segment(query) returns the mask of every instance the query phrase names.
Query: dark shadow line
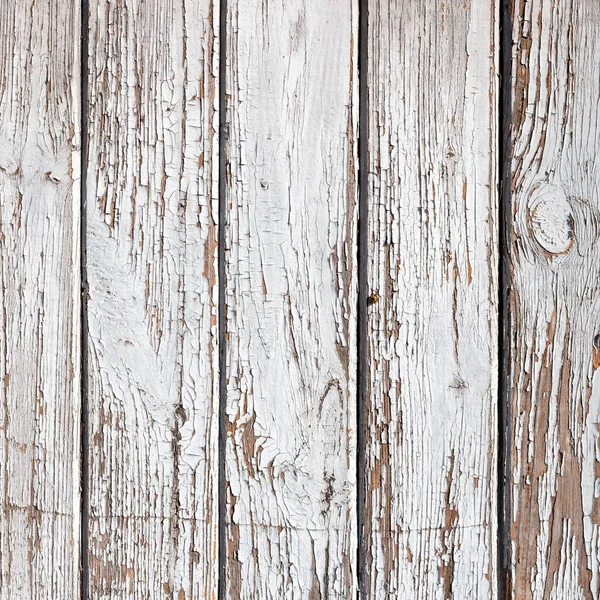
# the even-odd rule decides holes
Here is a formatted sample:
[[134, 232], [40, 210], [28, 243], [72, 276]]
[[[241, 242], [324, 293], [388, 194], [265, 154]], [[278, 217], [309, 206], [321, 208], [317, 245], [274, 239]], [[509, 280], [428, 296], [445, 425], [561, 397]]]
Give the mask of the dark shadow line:
[[500, 82], [498, 114], [499, 131], [498, 135], [499, 147], [498, 167], [499, 171], [499, 265], [498, 362], [498, 440], [497, 471], [498, 475], [497, 498], [498, 521], [497, 552], [498, 600], [505, 600], [510, 589], [509, 574], [510, 546], [510, 457], [509, 452], [511, 436], [510, 393], [509, 375], [510, 371], [509, 354], [510, 316], [508, 310], [508, 299], [510, 280], [509, 257], [510, 240], [511, 157], [512, 69], [512, 0], [502, 0], [500, 7], [500, 28], [499, 51]]
[[80, 333], [80, 366], [81, 370], [80, 377], [80, 521], [80, 600], [89, 600], [89, 482], [90, 477], [89, 458], [89, 416], [88, 361], [88, 330], [87, 283], [87, 238], [86, 234], [87, 220], [86, 210], [87, 202], [88, 125], [88, 67], [89, 45], [89, 0], [81, 0], [80, 45], [80, 119], [81, 152], [80, 157], [80, 266], [81, 299], [80, 318], [81, 322]]
[[366, 598], [366, 530], [365, 525], [366, 475], [366, 424], [368, 379], [367, 316], [368, 276], [368, 102], [368, 10], [369, 0], [359, 0], [358, 65], [359, 91], [358, 158], [359, 162], [358, 183], [358, 217], [357, 240], [358, 293], [357, 306], [357, 482], [357, 527], [358, 533], [357, 560], [358, 598], [362, 600]]
[[218, 146], [219, 150], [218, 215], [218, 329], [219, 359], [218, 470], [218, 585], [217, 596], [219, 600], [226, 600], [226, 568], [227, 552], [226, 543], [227, 539], [226, 532], [227, 489], [226, 483], [226, 309], [225, 231], [226, 225], [226, 191], [227, 157], [226, 85], [227, 67], [226, 61], [227, 29], [227, 0], [221, 0], [219, 14], [219, 58], [218, 85], [219, 135]]

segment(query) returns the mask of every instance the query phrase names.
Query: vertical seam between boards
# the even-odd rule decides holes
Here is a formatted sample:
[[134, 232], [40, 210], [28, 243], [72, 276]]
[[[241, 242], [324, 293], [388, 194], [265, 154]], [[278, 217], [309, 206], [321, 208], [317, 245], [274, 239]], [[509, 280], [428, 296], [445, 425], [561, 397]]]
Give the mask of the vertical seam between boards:
[[86, 211], [87, 201], [88, 109], [89, 0], [81, 0], [80, 67], [80, 174], [80, 213], [79, 217], [80, 233], [80, 322], [80, 446], [80, 554], [79, 558], [80, 578], [80, 600], [88, 600], [89, 595], [89, 434], [88, 341], [87, 272], [87, 237], [86, 233], [87, 219]]
[[357, 267], [358, 271], [357, 326], [357, 472], [356, 480], [357, 484], [357, 568], [358, 598], [362, 600], [366, 598], [366, 547], [365, 514], [366, 482], [366, 427], [368, 371], [367, 346], [368, 249], [368, 125], [367, 121], [368, 109], [368, 0], [358, 0], [359, 13], [358, 26], [358, 77], [359, 87], [358, 160], [359, 164], [358, 181]]
[[510, 226], [511, 154], [512, 48], [512, 15], [511, 0], [501, 0], [500, 9], [500, 28], [499, 51], [500, 85], [498, 111], [499, 133], [498, 137], [499, 153], [499, 252], [498, 369], [498, 410], [497, 519], [498, 523], [497, 544], [497, 592], [499, 600], [505, 600], [508, 589], [508, 567], [510, 544], [510, 528], [509, 521], [510, 491], [509, 480], [510, 457], [508, 452], [510, 440], [510, 397], [508, 344], [509, 340], [510, 322], [508, 311], [508, 298], [510, 281], [508, 259]]
[[226, 160], [227, 138], [226, 107], [226, 44], [227, 0], [220, 0], [219, 11], [219, 51], [218, 88], [219, 92], [218, 105], [219, 114], [218, 141], [219, 154], [218, 161], [218, 267], [218, 312], [219, 376], [218, 443], [218, 586], [217, 595], [219, 600], [224, 600], [226, 596], [226, 561], [227, 557], [226, 546], [226, 436], [226, 389], [227, 385], [226, 370], [226, 295], [225, 244], [226, 210]]

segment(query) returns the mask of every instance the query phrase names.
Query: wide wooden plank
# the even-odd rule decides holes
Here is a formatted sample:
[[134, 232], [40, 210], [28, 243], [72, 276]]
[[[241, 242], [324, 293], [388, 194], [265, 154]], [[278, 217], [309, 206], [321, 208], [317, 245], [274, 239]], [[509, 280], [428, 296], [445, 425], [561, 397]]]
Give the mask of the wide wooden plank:
[[370, 2], [368, 33], [369, 221], [369, 284], [373, 295], [368, 311], [369, 384], [366, 423], [366, 597], [371, 599], [496, 598], [497, 278], [498, 247], [497, 224], [497, 67], [498, 9], [494, 2], [439, 3], [432, 0], [382, 0]]
[[87, 173], [88, 373], [90, 416], [90, 593], [92, 598], [215, 598], [217, 589], [217, 466], [218, 426], [217, 270], [216, 259], [218, 206], [217, 113], [217, 57], [218, 9], [211, 0], [173, 2], [169, 0], [91, 0], [89, 35], [89, 159]]
[[357, 3], [353, 0], [292, 0], [276, 3], [253, 0], [229, 0], [227, 23], [227, 92], [228, 96], [226, 273], [227, 349], [227, 487], [227, 530], [226, 597], [233, 599], [352, 598], [355, 579], [356, 531], [355, 501], [356, 457], [356, 257]]
[[79, 591], [79, 531], [80, 509], [79, 489], [80, 355], [80, 286], [79, 235], [80, 208], [79, 3], [72, 0], [8, 0], [0, 5], [0, 376], [2, 382], [0, 406], [0, 497], [0, 598], [7, 600], [76, 599]]
[[600, 331], [600, 305], [598, 293], [600, 278], [600, 216], [598, 155], [600, 151], [600, 121], [598, 110], [600, 95], [600, 14], [595, 3], [584, 0], [520, 0], [515, 3], [513, 19], [513, 69], [510, 273], [509, 313], [511, 334], [509, 347], [512, 427], [510, 534], [512, 553], [508, 597], [522, 599], [600, 599]]

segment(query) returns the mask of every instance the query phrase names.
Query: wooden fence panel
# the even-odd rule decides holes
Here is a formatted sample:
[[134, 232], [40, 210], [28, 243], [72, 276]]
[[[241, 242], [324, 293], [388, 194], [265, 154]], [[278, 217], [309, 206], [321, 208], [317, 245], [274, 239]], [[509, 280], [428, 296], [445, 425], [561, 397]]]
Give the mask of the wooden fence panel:
[[173, 2], [169, 0], [91, 0], [89, 31], [89, 156], [87, 178], [88, 373], [90, 429], [90, 495], [89, 550], [90, 592], [92, 598], [216, 598], [217, 589], [217, 551], [218, 349], [217, 345], [218, 98], [217, 82], [218, 8], [211, 0]]
[[368, 40], [369, 216], [369, 284], [374, 295], [368, 308], [369, 377], [366, 452], [367, 599], [496, 598], [496, 502], [498, 246], [497, 139], [498, 76], [497, 71], [498, 9], [494, 2], [441, 3], [430, 0], [383, 0], [370, 2]]
[[[600, 18], [593, 1], [541, 0], [438, 2], [431, 0], [226, 0], [89, 0], [88, 31], [81, 31], [81, 4], [68, 0], [6, 0], [0, 20], [0, 427], [0, 600], [75, 599], [86, 595], [97, 600], [156, 598], [250, 600], [358, 598], [358, 565], [364, 567], [364, 599], [499, 599], [498, 549], [507, 550], [506, 597], [515, 600], [600, 600], [600, 302], [595, 295], [600, 275], [600, 170], [595, 166], [600, 149]], [[368, 226], [366, 255], [369, 302], [365, 321], [358, 323], [358, 208], [359, 2], [366, 28], [366, 140]], [[506, 218], [507, 244], [506, 348], [498, 348], [499, 218]], [[498, 352], [508, 367], [506, 456], [498, 457]], [[512, 120], [502, 135], [509, 145], [505, 215], [498, 204], [499, 119], [510, 104]], [[505, 39], [507, 105], [499, 106], [499, 18], [511, 23]], [[506, 521], [498, 523], [499, 463], [507, 460]], [[357, 446], [365, 451], [365, 505], [357, 512]], [[81, 198], [81, 92], [87, 101], [83, 212]], [[357, 430], [359, 383], [366, 387], [364, 440]], [[357, 328], [365, 333], [367, 372], [358, 373]], [[220, 26], [227, 30], [225, 78], [219, 81]], [[364, 522], [365, 553], [358, 555], [360, 517]], [[80, 482], [89, 486], [89, 504], [81, 503]], [[79, 303], [83, 255], [85, 306]], [[80, 70], [81, 33], [88, 52]]]
[[80, 334], [79, 181], [80, 172], [79, 91], [79, 4], [70, 0], [12, 1], [2, 2], [0, 25], [0, 375], [1, 382], [0, 423], [3, 438], [0, 444], [0, 596], [3, 600], [76, 599], [79, 591], [79, 538], [80, 516], [79, 479]]
[[558, 2], [520, 0], [515, 3], [513, 29], [513, 87], [511, 213], [509, 318], [511, 334], [509, 344], [512, 428], [510, 534], [512, 553], [509, 598], [543, 600], [550, 598], [591, 600], [600, 598], [600, 371], [600, 299], [597, 293], [600, 279], [600, 222], [599, 187], [600, 120], [598, 112], [600, 97], [600, 20], [596, 4], [582, 0], [562, 0]]
[[275, 3], [252, 0], [229, 0], [227, 22], [227, 92], [228, 96], [226, 298], [227, 322], [227, 552], [226, 597], [235, 600], [253, 599], [352, 598], [355, 581], [356, 531], [356, 365], [357, 49], [357, 3], [353, 0], [293, 0]]

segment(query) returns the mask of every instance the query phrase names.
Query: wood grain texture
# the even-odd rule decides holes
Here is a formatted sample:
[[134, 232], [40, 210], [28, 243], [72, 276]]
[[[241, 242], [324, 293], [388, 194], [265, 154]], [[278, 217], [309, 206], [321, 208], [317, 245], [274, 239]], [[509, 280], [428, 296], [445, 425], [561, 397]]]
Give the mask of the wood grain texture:
[[79, 4], [70, 0], [12, 1], [1, 2], [0, 41], [0, 378], [2, 382], [0, 406], [0, 497], [0, 599], [9, 600], [76, 599], [79, 591], [79, 408], [80, 318], [79, 283], [80, 158], [79, 105]]
[[0, 495], [0, 596], [3, 600], [77, 598], [79, 590], [79, 365], [80, 361], [79, 240], [80, 199], [79, 190], [80, 137], [79, 132], [79, 4], [70, 0], [14, 1], [2, 2], [0, 25], [0, 369], [1, 390], [0, 411]]
[[581, 0], [529, 1], [517, 0], [513, 11], [513, 100], [510, 274], [509, 314], [511, 335], [509, 349], [512, 410], [511, 495], [511, 576], [509, 597], [521, 600], [569, 599], [600, 599], [600, 371], [600, 302], [598, 293], [600, 277], [600, 220], [599, 187], [600, 119], [598, 113], [600, 70], [600, 17], [595, 4]]
[[227, 326], [227, 599], [353, 598], [355, 587], [356, 526], [355, 506], [356, 452], [356, 244], [357, 6], [355, 1], [287, 0], [283, 2], [228, 1], [227, 88], [228, 95], [226, 296]]
[[496, 598], [497, 278], [498, 247], [497, 138], [497, 7], [494, 2], [439, 3], [432, 0], [370, 2], [368, 35], [369, 219], [369, 284], [379, 300], [368, 308], [369, 385], [367, 413], [366, 474], [367, 599], [408, 598], [415, 599]]
[[217, 589], [217, 453], [218, 441], [217, 254], [218, 182], [217, 137], [218, 7], [210, 0], [174, 2], [170, 0], [90, 0], [89, 60], [89, 161], [87, 167], [87, 252], [89, 336], [90, 474], [90, 589], [92, 598], [177, 598], [215, 598]]

